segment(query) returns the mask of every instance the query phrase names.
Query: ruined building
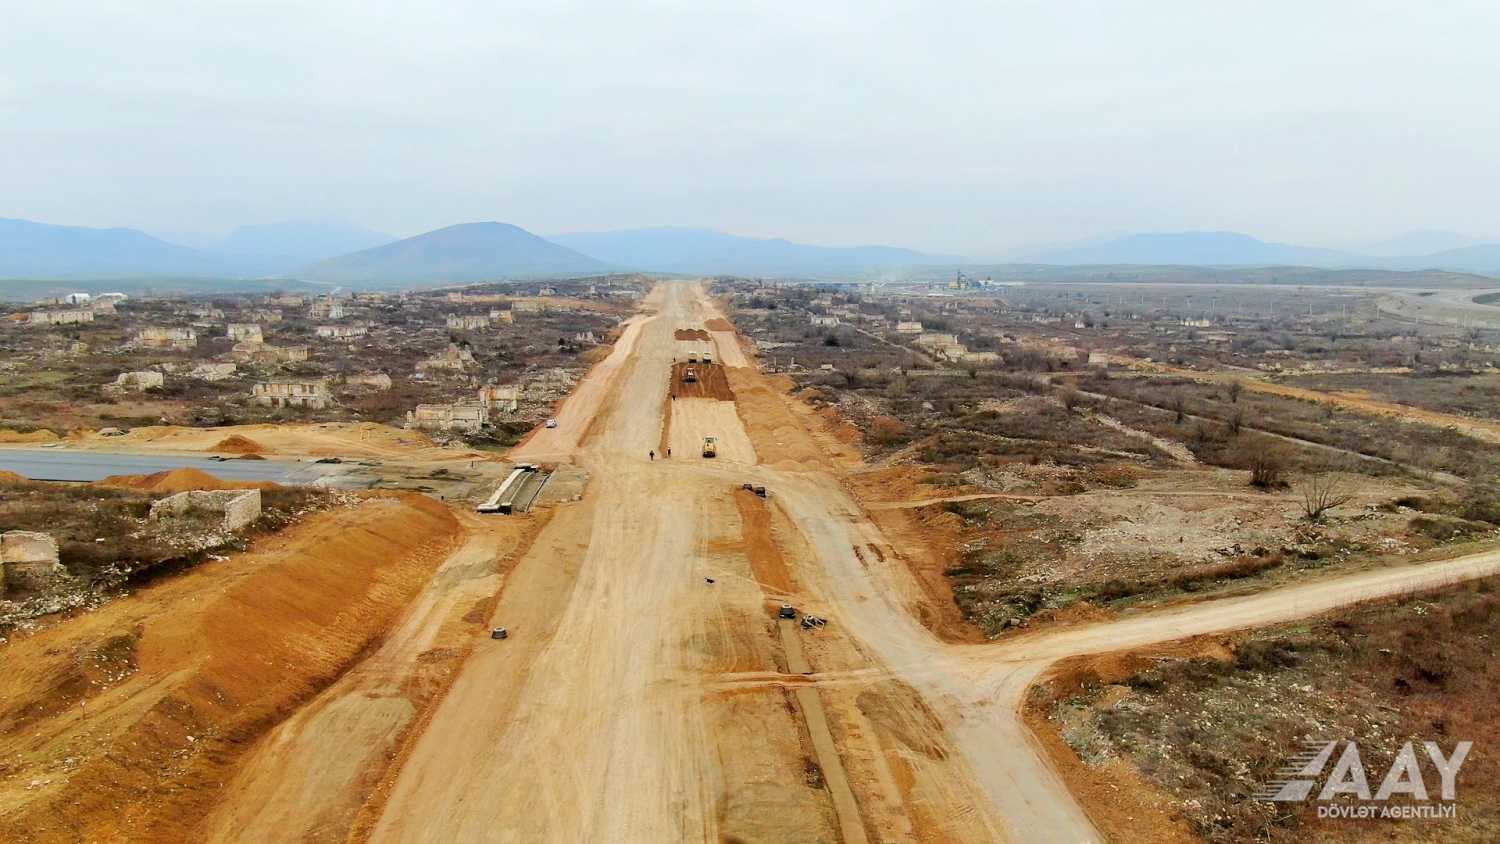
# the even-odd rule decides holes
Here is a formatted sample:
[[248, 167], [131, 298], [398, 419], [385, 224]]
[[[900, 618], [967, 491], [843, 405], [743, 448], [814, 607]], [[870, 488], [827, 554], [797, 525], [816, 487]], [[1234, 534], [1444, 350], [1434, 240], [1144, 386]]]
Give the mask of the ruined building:
[[278, 379], [255, 384], [252, 389], [252, 399], [256, 404], [273, 407], [304, 407], [319, 409], [327, 407], [333, 401], [326, 382], [320, 379], [305, 380]]
[[440, 370], [457, 371], [461, 372], [467, 369], [468, 365], [475, 363], [472, 351], [466, 346], [449, 343], [444, 352], [417, 362], [417, 371]]
[[428, 431], [453, 431], [473, 433], [480, 431], [487, 420], [487, 414], [484, 407], [478, 404], [456, 403], [454, 404], [418, 404], [414, 410], [407, 412], [405, 427]]
[[60, 565], [58, 547], [53, 537], [45, 533], [15, 530], [0, 534], [0, 598], [5, 595], [8, 587], [23, 589], [44, 589], [66, 575], [66, 570]]
[[488, 385], [478, 388], [478, 400], [483, 407], [507, 412], [517, 412], [520, 395], [520, 385], [513, 384], [511, 385]]
[[182, 516], [191, 511], [205, 512], [222, 518], [220, 525], [222, 530], [233, 531], [249, 525], [260, 516], [262, 507], [261, 491], [257, 489], [243, 490], [197, 490], [181, 492], [153, 502], [150, 507], [149, 518], [157, 520]]
[[44, 310], [32, 311], [29, 315], [26, 324], [34, 326], [85, 323], [92, 323], [96, 313], [90, 309], [67, 309], [65, 310]]
[[140, 330], [135, 336], [134, 341], [135, 345], [146, 348], [152, 348], [176, 350], [183, 350], [190, 349], [196, 346], [197, 338], [196, 331], [191, 328], [159, 327], [148, 327]]
[[227, 323], [227, 336], [232, 341], [258, 344], [265, 342], [261, 326], [256, 323]]

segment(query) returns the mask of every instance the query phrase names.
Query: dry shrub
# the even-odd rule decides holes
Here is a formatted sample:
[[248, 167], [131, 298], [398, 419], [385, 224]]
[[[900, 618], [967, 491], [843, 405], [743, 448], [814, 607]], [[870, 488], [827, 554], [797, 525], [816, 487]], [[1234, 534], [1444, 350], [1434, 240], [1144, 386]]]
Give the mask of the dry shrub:
[[874, 418], [871, 423], [867, 436], [869, 441], [877, 445], [886, 446], [901, 444], [910, 441], [912, 432], [910, 426], [895, 417], [882, 415]]

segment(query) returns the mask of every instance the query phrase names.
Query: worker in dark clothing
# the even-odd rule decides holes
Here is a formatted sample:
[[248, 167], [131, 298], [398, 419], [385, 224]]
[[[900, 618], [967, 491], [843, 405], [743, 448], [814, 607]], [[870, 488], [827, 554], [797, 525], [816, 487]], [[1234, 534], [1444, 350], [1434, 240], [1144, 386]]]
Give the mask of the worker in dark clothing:
[[654, 450], [652, 450], [648, 452], [648, 453], [651, 460], [654, 461], [655, 454]]
[[671, 455], [671, 450], [669, 446], [666, 450], [666, 455], [669, 459]]

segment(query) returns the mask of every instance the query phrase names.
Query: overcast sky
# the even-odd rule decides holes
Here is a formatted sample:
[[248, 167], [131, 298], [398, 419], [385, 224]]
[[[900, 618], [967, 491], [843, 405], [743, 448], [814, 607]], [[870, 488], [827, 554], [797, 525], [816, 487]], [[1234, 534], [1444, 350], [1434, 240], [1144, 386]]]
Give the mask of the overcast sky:
[[626, 3], [496, 0], [393, 3], [380, 0], [13, 2], [0, 12], [0, 215], [71, 224], [209, 230], [288, 219], [339, 218], [402, 236], [457, 222], [497, 219], [542, 233], [675, 224], [833, 244], [881, 243], [986, 256], [1010, 247], [1137, 230], [1230, 229], [1297, 243], [1346, 246], [1425, 226], [1500, 238], [1499, 3], [1483, 2], [1068, 2], [678, 2]]

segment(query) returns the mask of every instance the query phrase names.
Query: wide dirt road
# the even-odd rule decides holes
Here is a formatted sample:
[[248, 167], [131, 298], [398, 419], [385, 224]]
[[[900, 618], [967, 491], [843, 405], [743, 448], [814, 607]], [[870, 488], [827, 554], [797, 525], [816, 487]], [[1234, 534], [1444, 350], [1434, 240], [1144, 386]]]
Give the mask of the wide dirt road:
[[[622, 341], [558, 415], [561, 424], [518, 449], [524, 458], [573, 459], [593, 475], [582, 502], [561, 507], [503, 589], [493, 622], [510, 628], [511, 639], [482, 647], [471, 657], [402, 767], [372, 838], [383, 841], [651, 841], [715, 839], [726, 810], [720, 708], [703, 705], [706, 667], [739, 662], [775, 667], [735, 651], [765, 650], [754, 625], [738, 621], [744, 602], [732, 599], [747, 588], [748, 577], [709, 590], [703, 577], [715, 566], [711, 547], [734, 515], [723, 511], [727, 481], [671, 471], [689, 461], [650, 460], [647, 453], [659, 446], [676, 326], [700, 323], [692, 287], [667, 284], [647, 301], [659, 313], [632, 323]], [[785, 744], [795, 763], [795, 724], [764, 712], [762, 743]], [[816, 805], [788, 822], [793, 832], [818, 834], [827, 829]], [[735, 465], [727, 456], [714, 464], [716, 473]], [[795, 783], [796, 767], [785, 766], [784, 776]]]

